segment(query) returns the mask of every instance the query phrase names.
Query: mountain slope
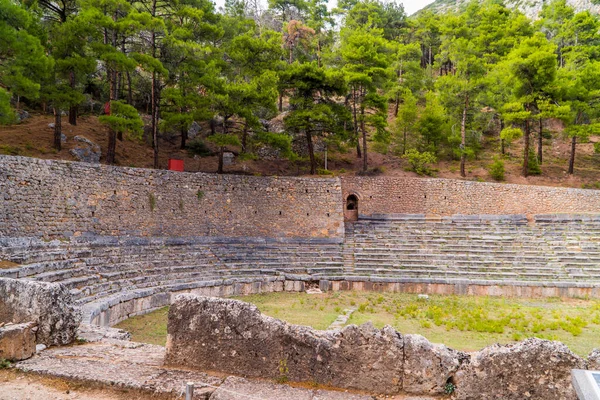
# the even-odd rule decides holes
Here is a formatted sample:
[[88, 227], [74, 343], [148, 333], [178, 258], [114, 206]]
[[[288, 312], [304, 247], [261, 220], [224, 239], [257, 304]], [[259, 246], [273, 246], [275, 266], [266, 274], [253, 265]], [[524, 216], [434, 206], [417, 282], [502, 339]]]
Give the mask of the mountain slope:
[[[543, 6], [544, 2], [548, 2], [551, 0], [505, 0], [506, 6], [510, 8], [517, 8], [530, 18], [536, 19]], [[437, 0], [424, 8], [424, 10], [428, 10], [441, 14], [458, 10], [467, 5], [470, 0]], [[574, 7], [576, 12], [587, 10], [596, 14], [600, 13], [600, 5], [593, 5], [590, 0], [567, 0], [566, 3]]]

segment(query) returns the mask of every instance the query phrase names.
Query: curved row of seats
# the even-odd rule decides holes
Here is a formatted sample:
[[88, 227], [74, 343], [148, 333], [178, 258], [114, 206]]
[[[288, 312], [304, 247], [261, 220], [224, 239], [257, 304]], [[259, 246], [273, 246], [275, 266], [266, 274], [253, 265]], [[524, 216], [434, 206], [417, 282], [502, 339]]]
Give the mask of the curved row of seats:
[[347, 224], [345, 239], [289, 239], [201, 237], [180, 238], [138, 237], [84, 237], [47, 241], [36, 238], [0, 238], [0, 258], [20, 265], [9, 269], [0, 269], [0, 276], [62, 283], [69, 289], [77, 303], [84, 311], [86, 321], [97, 321], [100, 313], [139, 299], [152, 299], [120, 311], [119, 315], [104, 320], [111, 322], [163, 305], [169, 301], [162, 295], [202, 288], [216, 288], [235, 285], [256, 284], [256, 291], [264, 290], [260, 285], [304, 281], [340, 281], [470, 283], [521, 285], [600, 286], [600, 215], [544, 215], [529, 220], [524, 216], [461, 216], [429, 218], [423, 215], [375, 215]]
[[341, 274], [343, 269], [340, 240], [319, 239], [209, 238], [204, 237], [184, 238], [140, 238], [90, 237], [77, 238], [67, 241], [46, 241], [28, 238], [10, 239], [0, 239], [0, 259], [18, 263], [18, 267], [0, 270], [0, 276], [15, 278], [58, 282], [68, 287], [76, 303], [83, 308], [85, 319], [90, 321], [102, 310], [114, 304], [162, 293], [180, 292], [208, 285], [217, 286], [240, 282], [266, 281], [293, 275], [306, 277], [316, 274]]

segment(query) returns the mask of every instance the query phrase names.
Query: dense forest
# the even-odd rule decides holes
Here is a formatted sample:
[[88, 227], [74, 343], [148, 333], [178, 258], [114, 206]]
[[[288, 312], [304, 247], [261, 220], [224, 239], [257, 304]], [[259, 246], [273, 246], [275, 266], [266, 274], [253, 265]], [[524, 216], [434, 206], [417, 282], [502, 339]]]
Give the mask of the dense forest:
[[[578, 145], [600, 132], [600, 24], [597, 16], [587, 11], [577, 13], [563, 0], [547, 1], [534, 21], [497, 0], [472, 1], [453, 14], [439, 15], [426, 10], [408, 18], [400, 4], [376, 0], [339, 0], [337, 8], [329, 10], [325, 0], [270, 0], [265, 10], [259, 0], [228, 0], [220, 11], [208, 0], [0, 0], [0, 124], [17, 124], [22, 107], [54, 112], [54, 148], [61, 148], [61, 126], [77, 124], [79, 110], [95, 110], [108, 135], [107, 164], [115, 163], [115, 149], [122, 140], [139, 140], [146, 124], [154, 151], [154, 167], [158, 168], [159, 138], [166, 131], [178, 133], [181, 147], [201, 155], [211, 146], [219, 153], [219, 172], [223, 172], [223, 152], [232, 147], [251, 158], [258, 144], [277, 149], [279, 156], [293, 159], [301, 156], [292, 149], [292, 138], [303, 138], [311, 174], [317, 173], [316, 144], [333, 149], [354, 149], [367, 173], [369, 150], [404, 158], [413, 171], [426, 174], [437, 159], [460, 160], [460, 175], [465, 176], [465, 166], [481, 152], [483, 135], [498, 136], [497, 158], [492, 167], [492, 176], [502, 180], [504, 168], [503, 155], [515, 140], [522, 141], [522, 176], [541, 173], [546, 121], [559, 121], [572, 146], [568, 172], [573, 175]], [[194, 122], [208, 126], [206, 134], [188, 140], [188, 131]], [[281, 115], [285, 130], [273, 133], [266, 122]]]

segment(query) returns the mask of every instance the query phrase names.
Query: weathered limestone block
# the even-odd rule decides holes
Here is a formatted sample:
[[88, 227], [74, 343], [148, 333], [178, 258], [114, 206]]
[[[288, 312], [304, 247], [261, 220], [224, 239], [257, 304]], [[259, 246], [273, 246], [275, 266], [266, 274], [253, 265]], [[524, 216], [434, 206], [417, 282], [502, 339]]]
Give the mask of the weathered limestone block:
[[0, 278], [0, 322], [6, 322], [21, 323], [33, 321], [37, 324], [36, 343], [48, 346], [70, 344], [76, 337], [76, 332], [82, 316], [73, 306], [71, 295], [65, 287], [54, 283], [38, 282]]
[[600, 349], [593, 349], [591, 353], [588, 355], [587, 360], [587, 369], [590, 370], [600, 370]]
[[35, 333], [36, 329], [36, 324], [32, 322], [27, 323], [17, 324], [8, 324], [0, 328], [0, 360], [5, 359], [11, 361], [19, 361], [27, 359], [35, 354], [36, 348], [36, 337]]
[[439, 344], [433, 344], [423, 337], [419, 335], [408, 334], [403, 336], [404, 340], [404, 377], [403, 390], [409, 393], [429, 394], [444, 393], [446, 385], [452, 378], [463, 362], [470, 358], [467, 354], [451, 349]]
[[204, 370], [212, 370], [248, 376], [271, 378], [285, 378], [291, 381], [309, 381], [344, 388], [365, 390], [375, 393], [396, 393], [402, 389], [403, 361], [403, 345], [402, 336], [390, 327], [379, 330], [368, 324], [359, 327], [349, 326], [341, 330], [327, 331], [317, 331], [307, 327], [291, 325], [276, 319], [261, 315], [256, 306], [236, 300], [201, 297], [184, 294], [177, 297], [169, 312], [167, 351], [165, 362], [169, 365], [183, 366]]
[[568, 347], [561, 343], [537, 339], [529, 339], [523, 342], [507, 345], [492, 345], [473, 355], [470, 363], [463, 365], [457, 373], [455, 378], [456, 388], [456, 399], [471, 399], [475, 400], [498, 399], [506, 400], [539, 399], [549, 400], [570, 399], [577, 399], [571, 384], [571, 369], [582, 369], [585, 364], [584, 360], [571, 352]]

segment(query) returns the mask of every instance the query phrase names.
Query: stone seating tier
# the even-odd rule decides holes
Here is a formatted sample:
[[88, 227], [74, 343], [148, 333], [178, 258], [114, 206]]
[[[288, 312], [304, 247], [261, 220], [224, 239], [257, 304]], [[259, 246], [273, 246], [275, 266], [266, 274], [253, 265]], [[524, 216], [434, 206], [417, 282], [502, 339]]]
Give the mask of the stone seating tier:
[[169, 304], [173, 294], [185, 292], [218, 295], [246, 294], [264, 291], [303, 290], [307, 284], [318, 284], [324, 289], [347, 289], [429, 291], [445, 293], [467, 293], [470, 287], [488, 287], [484, 293], [499, 294], [497, 287], [515, 287], [508, 292], [518, 295], [563, 295], [600, 297], [600, 217], [593, 215], [543, 215], [528, 219], [524, 216], [456, 216], [443, 218], [421, 215], [384, 215], [359, 218], [358, 222], [345, 224], [345, 239], [190, 237], [186, 238], [86, 236], [47, 241], [39, 238], [0, 238], [0, 259], [14, 262], [20, 266], [0, 270], [0, 277], [61, 283], [69, 290], [77, 305], [83, 309], [85, 321], [110, 326], [135, 314], [143, 313]]

